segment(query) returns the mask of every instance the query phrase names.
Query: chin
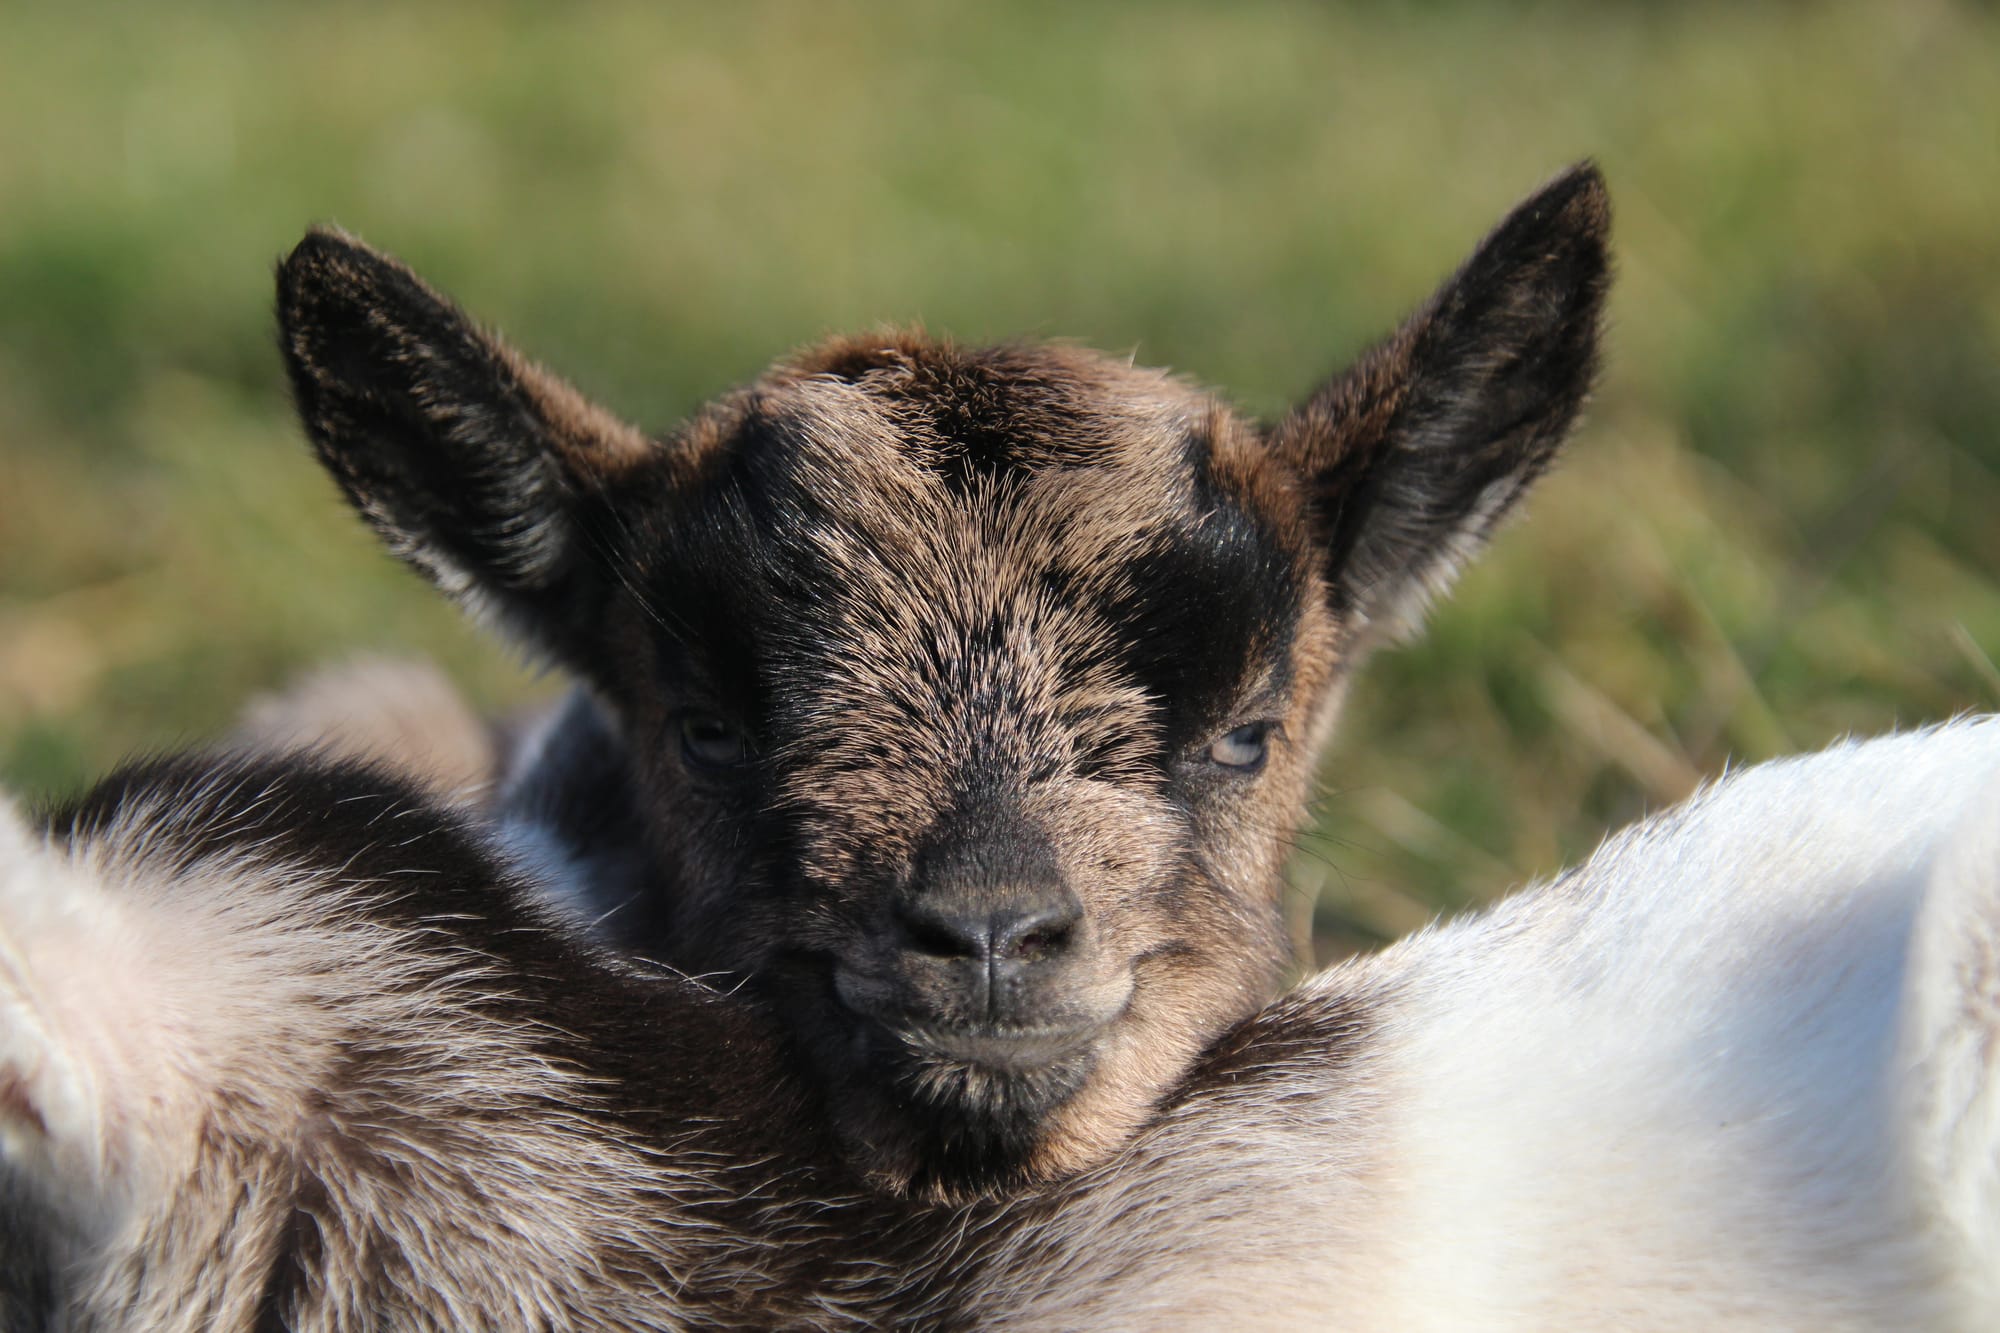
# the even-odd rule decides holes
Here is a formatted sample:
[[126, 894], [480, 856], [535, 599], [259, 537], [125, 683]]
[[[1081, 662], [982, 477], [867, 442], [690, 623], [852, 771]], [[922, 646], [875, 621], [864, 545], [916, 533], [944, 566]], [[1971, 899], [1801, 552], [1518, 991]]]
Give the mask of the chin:
[[876, 1189], [949, 1202], [1032, 1181], [1053, 1117], [1087, 1086], [1099, 1058], [1095, 1043], [1062, 1042], [1057, 1049], [1041, 1034], [982, 1034], [993, 1043], [988, 1050], [962, 1038], [944, 1043], [935, 1032], [896, 1030], [849, 1013], [852, 1030], [840, 1046], [849, 1057], [835, 1073], [834, 1119], [856, 1165]]

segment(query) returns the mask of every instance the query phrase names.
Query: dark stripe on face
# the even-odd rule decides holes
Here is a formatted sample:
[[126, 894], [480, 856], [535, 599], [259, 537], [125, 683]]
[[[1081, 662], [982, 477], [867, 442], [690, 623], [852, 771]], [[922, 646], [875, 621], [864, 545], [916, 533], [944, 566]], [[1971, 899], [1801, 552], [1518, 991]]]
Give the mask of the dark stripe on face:
[[1229, 715], [1249, 681], [1269, 667], [1280, 690], [1285, 686], [1299, 591], [1296, 572], [1263, 524], [1235, 499], [1205, 484], [1197, 487], [1197, 518], [1190, 524], [1162, 529], [1155, 546], [1129, 564], [1122, 587], [1101, 612], [1117, 636], [1126, 669], [1163, 706], [1168, 754], [1175, 754], [1205, 739], [1208, 731], [1235, 719]]
[[659, 656], [662, 683], [683, 702], [720, 709], [747, 726], [756, 740], [764, 724], [763, 651], [775, 628], [801, 625], [801, 610], [821, 599], [821, 581], [803, 577], [786, 537], [808, 526], [822, 510], [797, 477], [800, 437], [790, 422], [754, 411], [747, 412], [727, 449], [703, 478], [677, 487], [663, 483], [650, 497], [640, 521], [626, 525], [620, 561], [634, 598], [642, 603]]

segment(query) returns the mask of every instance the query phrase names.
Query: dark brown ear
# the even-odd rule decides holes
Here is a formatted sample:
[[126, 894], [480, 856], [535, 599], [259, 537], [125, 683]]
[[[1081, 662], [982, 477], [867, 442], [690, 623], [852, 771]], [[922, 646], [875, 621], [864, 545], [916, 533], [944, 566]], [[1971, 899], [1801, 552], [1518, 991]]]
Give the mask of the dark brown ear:
[[1273, 446], [1308, 479], [1337, 610], [1369, 639], [1408, 631], [1550, 461], [1576, 417], [1593, 379], [1602, 309], [1608, 285], [1609, 198], [1598, 170], [1587, 162], [1569, 170], [1517, 208], [1486, 238], [1467, 262], [1398, 332], [1321, 388], [1274, 429]]
[[596, 499], [609, 479], [651, 451], [644, 437], [487, 333], [398, 262], [337, 231], [315, 228], [280, 265], [277, 276], [278, 319], [297, 409], [319, 456], [354, 505], [393, 551], [461, 604], [498, 617], [532, 646], [572, 662], [606, 590], [587, 538]]

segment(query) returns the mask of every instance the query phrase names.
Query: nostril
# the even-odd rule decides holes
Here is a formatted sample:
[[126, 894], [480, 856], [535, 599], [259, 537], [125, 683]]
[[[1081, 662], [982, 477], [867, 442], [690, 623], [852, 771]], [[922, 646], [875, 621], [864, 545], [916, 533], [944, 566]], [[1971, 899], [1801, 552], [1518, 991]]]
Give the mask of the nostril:
[[893, 910], [908, 950], [933, 957], [949, 959], [963, 958], [1029, 964], [1051, 961], [1072, 949], [1081, 914], [1072, 902], [1030, 906], [955, 908], [936, 899], [919, 898], [898, 902]]
[[1067, 950], [1071, 931], [1068, 926], [1032, 930], [1002, 948], [1003, 955], [1021, 962], [1030, 963], [1043, 961]]
[[979, 958], [987, 955], [991, 941], [985, 916], [958, 916], [923, 901], [896, 903], [895, 914], [911, 946], [915, 951], [945, 958]]
[[1029, 964], [1051, 961], [1070, 950], [1081, 914], [1072, 903], [1063, 903], [1024, 913], [997, 914], [992, 925], [993, 951], [998, 958]]

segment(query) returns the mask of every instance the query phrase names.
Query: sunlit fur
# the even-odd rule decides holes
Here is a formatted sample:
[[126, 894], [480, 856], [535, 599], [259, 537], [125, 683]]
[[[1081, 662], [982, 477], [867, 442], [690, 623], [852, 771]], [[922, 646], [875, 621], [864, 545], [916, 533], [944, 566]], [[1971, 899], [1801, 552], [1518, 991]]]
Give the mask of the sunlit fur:
[[0, 1194], [7, 1326], [97, 1329], [820, 1327], [1531, 1329], [1985, 1329], [2000, 1319], [1992, 1277], [2000, 1238], [2000, 985], [2000, 723], [1987, 719], [1749, 769], [1613, 838], [1579, 870], [1317, 977], [1233, 1031], [1110, 1161], [1042, 1193], [941, 1208], [856, 1191], [755, 1003], [632, 969], [578, 941], [448, 813], [378, 773], [291, 761], [181, 761], [127, 774], [37, 830], [0, 823]]
[[[1205, 1044], [1271, 994], [1288, 954], [1281, 869], [1350, 674], [1371, 647], [1404, 628], [1553, 457], [1588, 388], [1607, 277], [1605, 189], [1589, 166], [1567, 172], [1514, 211], [1403, 328], [1268, 427], [1179, 378], [1071, 346], [1024, 343], [975, 348], [899, 331], [835, 339], [799, 354], [650, 443], [491, 338], [396, 262], [334, 232], [308, 235], [278, 272], [281, 332], [302, 419], [323, 460], [387, 543], [453, 596], [568, 667], [587, 687], [509, 768], [494, 809], [516, 851], [537, 861], [605, 940], [694, 974], [747, 983], [774, 1005], [849, 1148], [877, 1186], [951, 1194], [1061, 1175], [1100, 1159], [1131, 1132]], [[999, 919], [1074, 904], [1077, 916], [984, 976], [909, 923], [943, 904]], [[690, 722], [743, 743], [743, 763], [702, 768], [681, 742]], [[1216, 740], [1251, 723], [1272, 727], [1262, 766], [1217, 763]]]

